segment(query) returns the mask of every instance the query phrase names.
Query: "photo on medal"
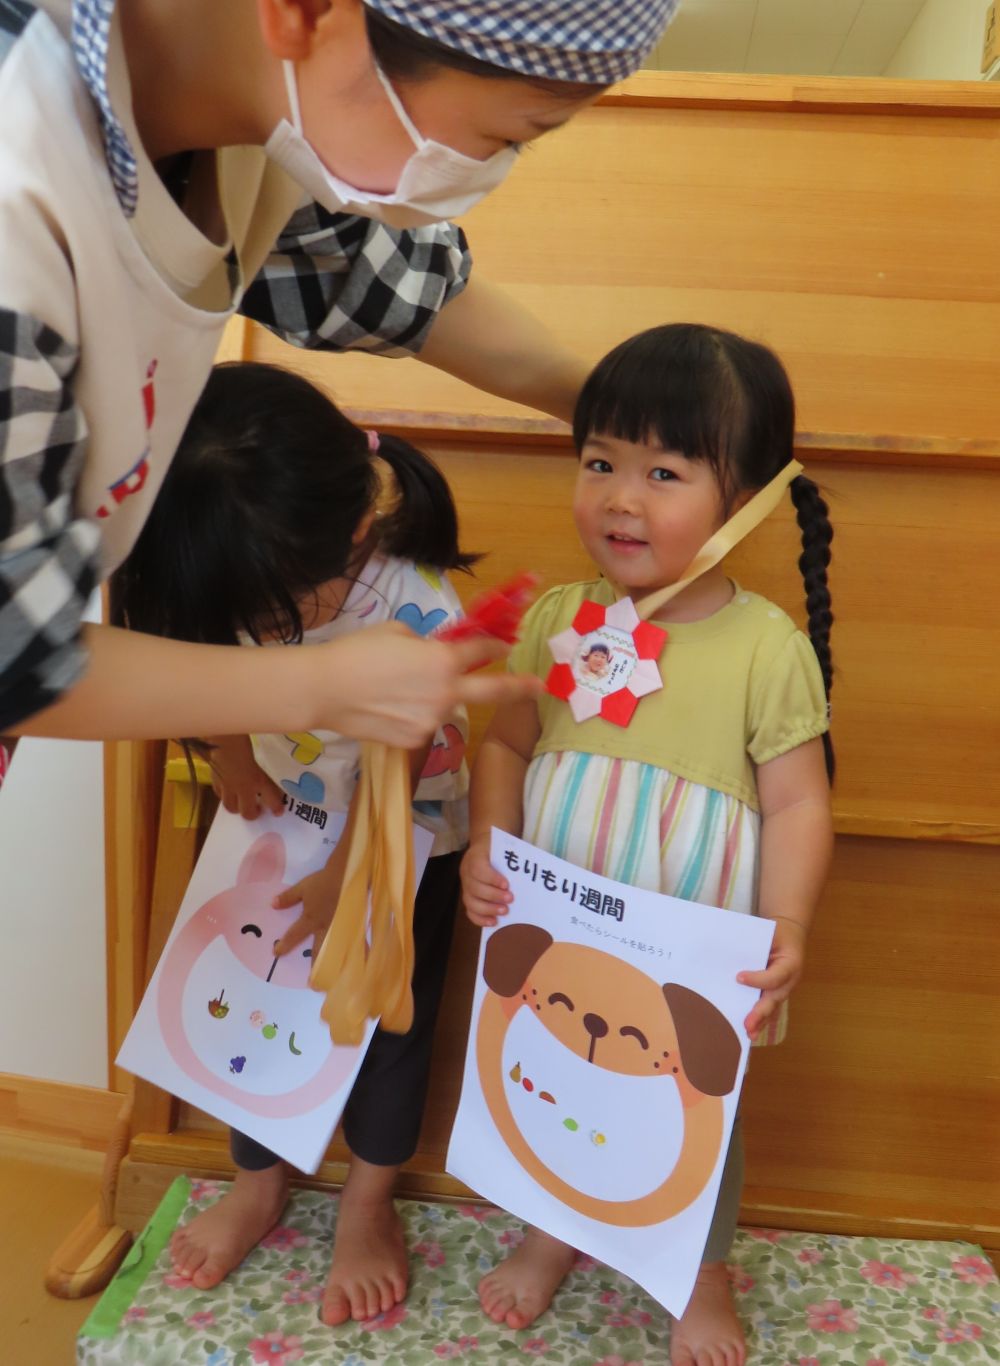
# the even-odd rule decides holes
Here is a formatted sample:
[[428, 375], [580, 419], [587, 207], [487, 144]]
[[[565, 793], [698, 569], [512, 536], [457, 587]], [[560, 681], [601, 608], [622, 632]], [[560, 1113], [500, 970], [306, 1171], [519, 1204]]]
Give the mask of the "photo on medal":
[[605, 697], [627, 686], [638, 659], [632, 633], [606, 625], [583, 637], [571, 666], [576, 685]]

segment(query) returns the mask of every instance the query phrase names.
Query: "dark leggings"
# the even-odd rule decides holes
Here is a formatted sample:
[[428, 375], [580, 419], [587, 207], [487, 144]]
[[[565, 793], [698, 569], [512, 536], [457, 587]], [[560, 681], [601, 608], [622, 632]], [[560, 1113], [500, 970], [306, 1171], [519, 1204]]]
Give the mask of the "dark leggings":
[[[449, 954], [458, 895], [461, 852], [430, 858], [415, 897], [414, 918], [415, 961], [413, 978], [414, 1020], [411, 1028], [404, 1036], [376, 1029], [342, 1115], [343, 1133], [353, 1155], [375, 1165], [396, 1166], [408, 1160], [416, 1149], [426, 1093], [435, 1025]], [[237, 1166], [250, 1171], [265, 1170], [281, 1159], [255, 1140], [233, 1129], [230, 1136], [231, 1153]]]
[[738, 1112], [733, 1126], [730, 1144], [725, 1162], [715, 1209], [702, 1259], [706, 1263], [723, 1261], [727, 1258], [735, 1236], [743, 1186], [744, 1158], [741, 1116]]

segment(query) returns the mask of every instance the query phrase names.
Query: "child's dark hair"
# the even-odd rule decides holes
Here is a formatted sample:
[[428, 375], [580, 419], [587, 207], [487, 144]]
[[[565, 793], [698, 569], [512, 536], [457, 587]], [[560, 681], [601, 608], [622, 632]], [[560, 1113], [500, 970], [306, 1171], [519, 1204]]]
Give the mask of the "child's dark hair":
[[[794, 457], [795, 399], [782, 363], [768, 348], [724, 330], [696, 324], [672, 324], [648, 330], [620, 344], [599, 362], [585, 384], [574, 413], [574, 441], [580, 451], [590, 434], [602, 434], [635, 443], [657, 442], [663, 448], [709, 463], [718, 478], [727, 515], [738, 495], [764, 487]], [[813, 481], [800, 474], [789, 485], [804, 548], [798, 562], [805, 588], [809, 635], [818, 659], [828, 699], [834, 681], [830, 637], [833, 618], [827, 573], [833, 533], [826, 503]], [[835, 759], [829, 734], [823, 736], [828, 775], [833, 779]]]
[[[143, 531], [112, 583], [112, 620], [147, 633], [205, 644], [236, 644], [242, 632], [257, 642], [269, 635], [291, 644], [302, 640], [303, 620], [297, 600], [329, 580], [349, 575], [359, 551], [352, 538], [379, 495], [379, 478], [367, 433], [348, 419], [325, 394], [301, 376], [270, 364], [236, 362], [216, 366], [195, 408]], [[398, 495], [393, 508], [376, 522], [371, 547], [439, 570], [466, 569], [478, 558], [460, 552], [456, 510], [446, 480], [428, 457], [399, 437], [381, 435], [377, 454], [392, 470]]]

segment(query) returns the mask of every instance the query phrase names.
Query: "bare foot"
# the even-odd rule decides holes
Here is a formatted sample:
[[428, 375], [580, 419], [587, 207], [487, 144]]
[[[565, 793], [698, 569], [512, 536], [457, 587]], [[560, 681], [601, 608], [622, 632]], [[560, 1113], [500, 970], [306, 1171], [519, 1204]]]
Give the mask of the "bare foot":
[[576, 1251], [566, 1244], [530, 1226], [522, 1242], [507, 1259], [484, 1277], [479, 1285], [480, 1304], [486, 1315], [496, 1323], [504, 1322], [513, 1330], [523, 1329], [535, 1321], [549, 1306], [558, 1288], [575, 1261]]
[[327, 1325], [336, 1326], [349, 1320], [364, 1321], [390, 1310], [407, 1296], [409, 1266], [402, 1227], [391, 1196], [398, 1167], [375, 1167], [354, 1156], [340, 1201], [337, 1219], [333, 1257], [321, 1305], [321, 1319]]
[[672, 1321], [670, 1347], [671, 1366], [745, 1366], [746, 1357], [745, 1337], [737, 1316], [730, 1292], [725, 1263], [702, 1264], [690, 1302], [682, 1317]]
[[286, 1204], [288, 1192], [288, 1174], [284, 1163], [280, 1162], [261, 1171], [238, 1170], [231, 1189], [218, 1201], [175, 1232], [169, 1244], [175, 1270], [191, 1279], [193, 1285], [200, 1289], [210, 1289], [223, 1280], [277, 1223]]

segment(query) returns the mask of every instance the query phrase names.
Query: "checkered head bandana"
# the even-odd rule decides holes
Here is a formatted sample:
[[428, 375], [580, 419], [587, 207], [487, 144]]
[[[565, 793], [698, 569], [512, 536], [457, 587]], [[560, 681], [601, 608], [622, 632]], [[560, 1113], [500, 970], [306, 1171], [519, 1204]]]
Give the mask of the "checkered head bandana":
[[368, 7], [401, 25], [462, 54], [531, 77], [606, 86], [631, 74], [640, 67], [673, 16], [680, 0], [363, 0]]

